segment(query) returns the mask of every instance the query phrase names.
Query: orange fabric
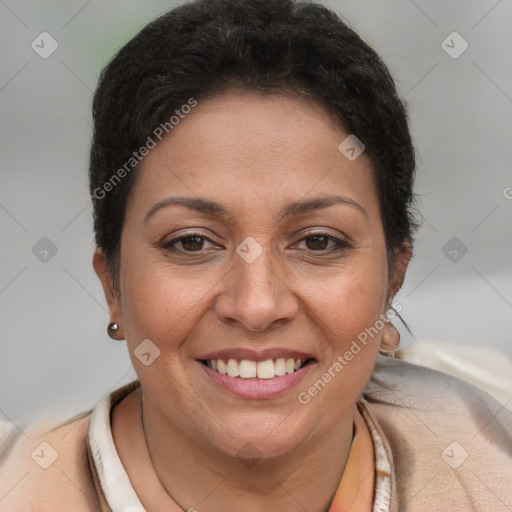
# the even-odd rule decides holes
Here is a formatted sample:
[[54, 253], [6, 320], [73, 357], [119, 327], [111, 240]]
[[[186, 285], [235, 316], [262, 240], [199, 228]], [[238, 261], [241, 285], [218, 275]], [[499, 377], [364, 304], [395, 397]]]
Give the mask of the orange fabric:
[[371, 512], [373, 503], [375, 479], [375, 457], [372, 437], [364, 419], [358, 409], [354, 418], [356, 430], [343, 476], [330, 507], [328, 512]]

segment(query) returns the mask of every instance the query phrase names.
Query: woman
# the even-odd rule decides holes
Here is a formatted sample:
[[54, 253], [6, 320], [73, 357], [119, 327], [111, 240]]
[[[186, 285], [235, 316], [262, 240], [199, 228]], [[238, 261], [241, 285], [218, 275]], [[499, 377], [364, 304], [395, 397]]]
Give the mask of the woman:
[[512, 506], [512, 416], [489, 395], [460, 379], [383, 355], [399, 349], [395, 297], [411, 257], [416, 223], [413, 216], [414, 153], [405, 112], [388, 71], [375, 52], [333, 13], [320, 5], [268, 0], [206, 0], [180, 6], [148, 25], [118, 53], [102, 74], [93, 104], [94, 130], [90, 162], [90, 183], [97, 248], [92, 261], [104, 290], [111, 318], [107, 334], [127, 343], [138, 380], [109, 393], [96, 408], [51, 429], [34, 426], [27, 440], [13, 430], [3, 442], [0, 510], [205, 511], [358, 511], [509, 510]]

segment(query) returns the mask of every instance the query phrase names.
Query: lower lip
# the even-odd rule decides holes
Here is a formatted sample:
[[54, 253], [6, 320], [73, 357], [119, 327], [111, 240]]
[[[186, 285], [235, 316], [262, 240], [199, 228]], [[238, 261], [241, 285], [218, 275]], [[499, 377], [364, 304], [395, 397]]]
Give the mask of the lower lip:
[[268, 379], [247, 379], [231, 377], [220, 373], [212, 369], [198, 361], [198, 363], [207, 376], [217, 385], [237, 396], [245, 398], [258, 399], [264, 399], [273, 398], [282, 395], [296, 386], [306, 378], [316, 363], [312, 362], [305, 365], [293, 373]]

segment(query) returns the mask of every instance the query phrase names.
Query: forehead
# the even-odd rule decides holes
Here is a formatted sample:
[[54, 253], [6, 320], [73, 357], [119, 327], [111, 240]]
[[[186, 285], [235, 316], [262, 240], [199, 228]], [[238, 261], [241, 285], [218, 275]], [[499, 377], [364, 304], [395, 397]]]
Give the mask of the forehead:
[[148, 209], [169, 195], [211, 198], [223, 204], [230, 204], [246, 211], [257, 211], [263, 207], [280, 204], [287, 198], [297, 200], [306, 196], [330, 195], [338, 193], [365, 204], [370, 211], [376, 208], [377, 197], [370, 162], [364, 153], [354, 161], [347, 159], [337, 147], [349, 135], [326, 107], [315, 102], [289, 95], [272, 95], [238, 91], [232, 91], [219, 96], [198, 102], [197, 106], [187, 115], [183, 115], [168, 135], [152, 149], [139, 166], [140, 173], [133, 196], [134, 206]]

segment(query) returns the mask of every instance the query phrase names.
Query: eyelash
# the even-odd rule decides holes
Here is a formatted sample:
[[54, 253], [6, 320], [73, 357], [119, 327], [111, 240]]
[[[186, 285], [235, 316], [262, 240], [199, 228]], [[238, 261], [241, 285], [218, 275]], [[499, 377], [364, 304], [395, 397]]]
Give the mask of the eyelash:
[[[345, 250], [351, 248], [351, 245], [347, 242], [327, 233], [319, 231], [312, 231], [304, 234], [304, 236], [297, 242], [300, 242], [316, 235], [324, 237], [334, 242], [337, 246], [324, 250], [316, 250], [306, 249], [307, 252], [314, 254], [327, 255]], [[178, 250], [173, 246], [182, 241], [196, 236], [210, 242], [215, 243], [214, 241], [200, 233], [193, 231], [166, 242], [160, 246], [170, 252], [189, 255], [204, 255], [204, 249], [199, 251], [192, 251]]]

